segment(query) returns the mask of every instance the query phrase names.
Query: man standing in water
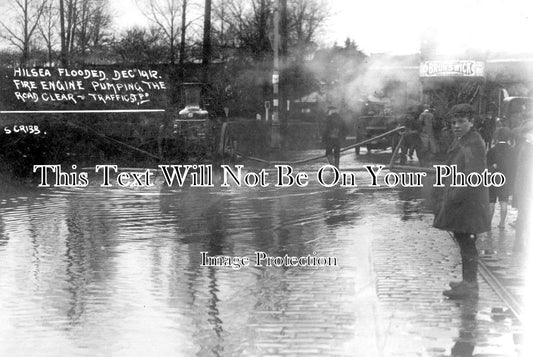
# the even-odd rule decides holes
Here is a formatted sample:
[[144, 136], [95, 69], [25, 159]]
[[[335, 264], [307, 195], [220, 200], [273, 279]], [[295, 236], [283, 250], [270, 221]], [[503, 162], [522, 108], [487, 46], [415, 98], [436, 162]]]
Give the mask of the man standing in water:
[[[445, 186], [433, 225], [442, 230], [451, 231], [460, 248], [462, 264], [462, 282], [450, 282], [451, 290], [446, 290], [442, 293], [449, 298], [463, 298], [477, 296], [478, 292], [477, 272], [478, 268], [478, 252], [476, 246], [476, 235], [490, 230], [490, 216], [488, 188], [481, 185], [474, 187], [469, 186], [461, 187], [450, 187], [451, 177], [444, 181]], [[457, 171], [462, 172], [466, 175], [473, 172], [481, 173], [486, 169], [485, 146], [483, 139], [473, 128], [474, 108], [468, 104], [460, 104], [452, 107], [449, 114], [453, 133], [455, 138], [447, 153], [447, 165], [457, 165]]]
[[427, 163], [431, 163], [438, 151], [437, 143], [434, 132], [435, 118], [432, 108], [428, 105], [425, 105], [425, 110], [420, 114], [419, 119], [419, 124], [421, 128], [420, 138], [421, 142], [422, 150], [422, 158], [418, 158]]
[[346, 125], [343, 120], [337, 112], [337, 108], [329, 105], [322, 140], [326, 148], [326, 156], [330, 164], [334, 164], [338, 169], [340, 160], [340, 150], [346, 136]]
[[489, 187], [489, 200], [491, 212], [491, 222], [494, 215], [496, 203], [496, 201], [499, 201], [500, 207], [500, 222], [498, 226], [500, 229], [504, 229], [507, 212], [507, 204], [510, 193], [509, 186], [511, 188], [513, 179], [511, 163], [512, 161], [512, 149], [509, 143], [511, 136], [511, 131], [506, 127], [502, 127], [497, 130], [495, 135], [497, 142], [487, 153], [487, 165], [491, 171], [503, 173], [507, 181], [502, 186], [498, 187], [493, 186]]

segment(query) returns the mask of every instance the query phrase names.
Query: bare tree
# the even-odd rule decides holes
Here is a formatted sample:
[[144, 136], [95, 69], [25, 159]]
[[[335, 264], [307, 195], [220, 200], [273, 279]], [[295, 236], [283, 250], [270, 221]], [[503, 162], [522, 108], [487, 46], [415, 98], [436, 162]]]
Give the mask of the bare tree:
[[61, 51], [61, 61], [63, 66], [68, 66], [74, 46], [74, 34], [78, 16], [78, 0], [59, 0], [60, 5], [59, 9], [60, 25]]
[[248, 2], [244, 2], [239, 0], [229, 0], [216, 3], [214, 12], [216, 17], [224, 24], [225, 30], [224, 34], [225, 38], [232, 38], [234, 47], [244, 49], [251, 52], [255, 57], [259, 57], [271, 51], [270, 41], [269, 39], [272, 27], [272, 22], [273, 0], [252, 0]]
[[224, 0], [215, 0], [213, 3], [212, 13], [213, 11], [212, 32], [212, 39], [218, 46], [223, 48], [227, 46], [229, 41], [226, 35], [226, 18], [227, 14], [225, 2]]
[[14, 14], [12, 18], [12, 24], [8, 24], [0, 20], [0, 25], [5, 29], [6, 33], [2, 35], [5, 38], [12, 44], [21, 50], [21, 62], [23, 65], [27, 65], [30, 55], [30, 49], [33, 36], [47, 4], [47, 0], [13, 0], [12, 7]]
[[107, 0], [86, 0], [79, 5], [77, 24], [75, 31], [75, 41], [76, 51], [82, 55], [86, 53], [89, 48], [98, 47], [101, 43], [104, 36], [105, 29], [110, 25], [111, 20], [106, 8], [107, 4]]
[[145, 16], [161, 30], [167, 40], [169, 48], [169, 63], [175, 63], [176, 57], [176, 46], [179, 41], [179, 57], [180, 65], [182, 65], [185, 57], [185, 41], [187, 28], [190, 24], [187, 20], [187, 13], [189, 8], [190, 0], [149, 0], [147, 4], [141, 6]]
[[74, 34], [76, 38], [79, 52], [83, 55], [88, 49], [90, 40], [89, 27], [93, 2], [91, 1], [83, 1], [79, 8], [79, 12], [78, 24]]
[[107, 8], [108, 0], [59, 0], [60, 37], [61, 41], [61, 61], [63, 66], [67, 66], [77, 54], [81, 59], [86, 55], [88, 51], [100, 47], [106, 34], [106, 30], [111, 24], [111, 18]]
[[53, 1], [48, 1], [48, 2], [44, 9], [41, 20], [38, 25], [38, 29], [41, 37], [45, 44], [47, 51], [48, 63], [51, 64], [53, 56], [53, 48], [56, 43], [57, 31], [58, 12], [54, 5]]
[[317, 34], [327, 19], [330, 15], [329, 9], [327, 3], [323, 0], [289, 0], [287, 12], [288, 32], [288, 47], [292, 48], [295, 55], [298, 59], [308, 51], [310, 46], [314, 45]]
[[[273, 0], [250, 0], [246, 2], [241, 0], [219, 0], [213, 4], [214, 22], [214, 42], [222, 46], [231, 46], [251, 51], [257, 58], [272, 51], [270, 40], [273, 36], [272, 32], [273, 10]], [[290, 52], [300, 59], [314, 44], [321, 28], [330, 15], [329, 7], [326, 0], [281, 0], [281, 28], [284, 40], [282, 46], [283, 53]]]
[[247, 16], [245, 9], [244, 2], [231, 0], [217, 0], [213, 5], [213, 11], [215, 19], [215, 27], [213, 31], [215, 41], [219, 46], [228, 47], [238, 47], [240, 44], [240, 37], [238, 34], [245, 30], [245, 19]]
[[93, 47], [97, 47], [102, 45], [104, 40], [106, 36], [106, 29], [110, 26], [112, 21], [109, 12], [107, 8], [108, 0], [98, 0], [94, 2], [96, 6], [92, 12], [92, 18], [90, 24], [90, 34], [92, 45]]
[[127, 30], [121, 37], [121, 39], [112, 45], [114, 52], [120, 56], [125, 63], [156, 63], [164, 54], [166, 48], [163, 44], [161, 31], [156, 27], [151, 27], [147, 29], [136, 27]]

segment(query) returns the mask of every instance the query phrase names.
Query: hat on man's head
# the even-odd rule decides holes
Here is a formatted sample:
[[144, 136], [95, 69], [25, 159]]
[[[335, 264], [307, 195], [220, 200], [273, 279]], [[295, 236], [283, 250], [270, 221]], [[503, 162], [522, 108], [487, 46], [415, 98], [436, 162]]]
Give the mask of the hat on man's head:
[[495, 135], [494, 135], [496, 140], [501, 141], [509, 141], [512, 137], [512, 130], [507, 127], [501, 127], [496, 130]]
[[333, 105], [329, 105], [327, 109], [330, 110], [336, 110], [337, 108], [337, 107]]
[[460, 117], [465, 116], [469, 118], [472, 118], [475, 112], [475, 109], [470, 104], [466, 103], [461, 103], [463, 104], [458, 104], [453, 106], [448, 113], [448, 117]]

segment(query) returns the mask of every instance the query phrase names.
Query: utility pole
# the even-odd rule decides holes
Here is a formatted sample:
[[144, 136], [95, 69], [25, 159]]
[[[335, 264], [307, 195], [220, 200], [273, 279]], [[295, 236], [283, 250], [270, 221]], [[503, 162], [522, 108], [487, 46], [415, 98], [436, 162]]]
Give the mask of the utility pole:
[[211, 35], [210, 37], [211, 31], [211, 0], [205, 0], [204, 21], [203, 44], [203, 54], [202, 58], [203, 72], [203, 81], [206, 85], [209, 80], [209, 65], [211, 54]]
[[[288, 44], [287, 11], [287, 0], [280, 0], [280, 42], [281, 40], [280, 49], [280, 64], [281, 68], [285, 68], [288, 56]], [[279, 97], [280, 101], [280, 121], [282, 124], [282, 131], [284, 130], [287, 119], [288, 109], [287, 101], [288, 95], [286, 87], [280, 86], [280, 93]]]
[[207, 89], [209, 85], [209, 66], [211, 55], [211, 0], [205, 0], [204, 19], [203, 39], [202, 68], [203, 72], [202, 79], [203, 84], [202, 89], [202, 97], [204, 101], [207, 99]]
[[65, 17], [64, 0], [59, 0], [59, 5], [60, 27], [61, 47], [60, 54], [60, 58], [61, 64], [63, 67], [67, 67], [68, 63], [67, 56], [67, 44], [66, 40], [65, 21]]
[[275, 0], [274, 5], [274, 59], [272, 80], [273, 88], [273, 111], [272, 116], [271, 139], [271, 149], [280, 149], [281, 145], [279, 114], [279, 58], [280, 36], [280, 0]]
[[[184, 82], [185, 74], [184, 64], [185, 62], [185, 47], [186, 25], [186, 20], [187, 8], [188, 0], [182, 0], [181, 26], [180, 33], [179, 59], [179, 67], [178, 78], [181, 84]], [[174, 48], [172, 44], [171, 53], [172, 65], [174, 62]], [[173, 42], [171, 40], [171, 45]]]

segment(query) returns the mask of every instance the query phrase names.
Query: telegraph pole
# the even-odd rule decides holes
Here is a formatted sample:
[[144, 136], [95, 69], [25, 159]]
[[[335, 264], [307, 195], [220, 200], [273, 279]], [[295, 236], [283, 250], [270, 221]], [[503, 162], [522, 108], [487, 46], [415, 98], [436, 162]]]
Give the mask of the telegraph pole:
[[[287, 0], [280, 0], [280, 17], [281, 15], [280, 24], [280, 64], [281, 68], [285, 68], [288, 51], [287, 47], [288, 43], [287, 12]], [[280, 130], [286, 130], [286, 126], [288, 111], [288, 104], [287, 99], [288, 97], [286, 87], [280, 86], [280, 92], [279, 96], [280, 104], [280, 121], [282, 125]]]
[[279, 113], [279, 72], [280, 67], [279, 63], [280, 31], [280, 0], [275, 0], [274, 5], [274, 59], [272, 80], [273, 88], [273, 111], [272, 115], [271, 138], [271, 149], [280, 149], [281, 145]]
[[209, 77], [209, 67], [211, 55], [211, 0], [205, 0], [204, 18], [203, 41], [202, 62], [203, 76], [202, 74], [203, 87], [202, 85], [204, 101], [206, 98], [207, 88], [209, 85], [210, 78]]
[[67, 51], [67, 47], [68, 45], [66, 41], [65, 20], [64, 0], [60, 0], [59, 3], [60, 28], [61, 45], [60, 56], [61, 65], [64, 67], [68, 67]]

